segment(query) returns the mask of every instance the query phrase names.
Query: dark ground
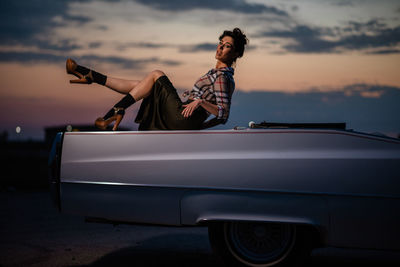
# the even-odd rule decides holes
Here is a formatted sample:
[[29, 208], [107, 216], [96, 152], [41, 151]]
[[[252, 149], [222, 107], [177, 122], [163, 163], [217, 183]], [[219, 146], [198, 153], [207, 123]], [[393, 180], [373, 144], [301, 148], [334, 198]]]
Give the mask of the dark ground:
[[[54, 206], [47, 191], [23, 192], [9, 188], [0, 192], [0, 267], [17, 266], [136, 266], [221, 266], [221, 262], [212, 254], [208, 239], [207, 227], [167, 227], [136, 225], [119, 225], [115, 226], [108, 224], [86, 223], [81, 216], [67, 215], [58, 212]], [[311, 266], [388, 266], [379, 261], [373, 261], [357, 260], [350, 258], [341, 259], [331, 255], [327, 257], [317, 251], [314, 251]]]
[[0, 197], [0, 237], [0, 266], [219, 266], [217, 259], [212, 254], [208, 241], [207, 228], [189, 228], [123, 225], [114, 226], [107, 224], [84, 223], [83, 217], [60, 214], [52, 204], [49, 194], [45, 192], [1, 192]]

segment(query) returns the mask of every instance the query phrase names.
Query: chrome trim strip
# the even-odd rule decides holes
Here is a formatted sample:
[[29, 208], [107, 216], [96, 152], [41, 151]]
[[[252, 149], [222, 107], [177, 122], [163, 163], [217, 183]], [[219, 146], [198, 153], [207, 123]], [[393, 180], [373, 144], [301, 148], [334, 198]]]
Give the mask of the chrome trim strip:
[[293, 194], [308, 195], [331, 196], [358, 197], [367, 198], [375, 198], [396, 199], [400, 199], [399, 197], [387, 195], [360, 194], [340, 193], [313, 192], [290, 191], [276, 190], [267, 190], [251, 188], [232, 188], [210, 187], [202, 187], [182, 185], [151, 184], [137, 184], [129, 183], [107, 182], [95, 182], [91, 181], [71, 180], [61, 181], [61, 184], [65, 183], [72, 184], [81, 184], [100, 185], [123, 186], [145, 187], [156, 188], [182, 189], [190, 190], [211, 191], [221, 191], [248, 192], [261, 193], [284, 194]]

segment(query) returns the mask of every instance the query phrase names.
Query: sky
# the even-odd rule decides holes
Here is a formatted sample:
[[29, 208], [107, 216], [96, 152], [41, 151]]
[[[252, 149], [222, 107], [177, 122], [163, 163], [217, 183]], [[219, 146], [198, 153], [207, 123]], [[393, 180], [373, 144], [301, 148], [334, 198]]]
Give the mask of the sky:
[[[75, 77], [65, 73], [65, 60], [70, 57], [82, 64], [110, 76], [138, 80], [151, 70], [159, 69], [165, 72], [179, 92], [191, 88], [196, 79], [215, 66], [215, 51], [219, 35], [226, 29], [241, 28], [251, 41], [242, 59], [238, 59], [235, 69], [236, 90], [233, 96], [230, 119], [227, 124], [219, 126], [215, 129], [228, 129], [238, 125], [246, 126], [249, 121], [312, 122], [346, 122], [349, 128], [360, 131], [385, 133], [395, 136], [400, 133], [400, 2], [395, 0], [233, 0], [228, 2], [219, 0], [104, 0], [100, 1], [88, 0], [18, 0], [8, 1], [0, 0], [0, 128], [0, 132], [7, 132], [10, 139], [44, 139], [44, 127], [85, 124], [91, 125], [97, 117], [103, 116], [122, 96], [101, 85], [75, 85], [68, 82]], [[129, 109], [122, 123], [123, 127], [136, 130], [138, 126], [133, 122], [140, 102]]]

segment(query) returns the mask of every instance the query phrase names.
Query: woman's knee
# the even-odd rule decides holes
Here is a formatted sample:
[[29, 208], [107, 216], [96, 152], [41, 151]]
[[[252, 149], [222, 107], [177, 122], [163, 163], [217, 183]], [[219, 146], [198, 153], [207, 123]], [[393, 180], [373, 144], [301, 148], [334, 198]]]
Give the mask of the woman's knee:
[[153, 77], [154, 81], [155, 81], [162, 76], [166, 75], [165, 74], [163, 71], [159, 70], [153, 70], [151, 73]]

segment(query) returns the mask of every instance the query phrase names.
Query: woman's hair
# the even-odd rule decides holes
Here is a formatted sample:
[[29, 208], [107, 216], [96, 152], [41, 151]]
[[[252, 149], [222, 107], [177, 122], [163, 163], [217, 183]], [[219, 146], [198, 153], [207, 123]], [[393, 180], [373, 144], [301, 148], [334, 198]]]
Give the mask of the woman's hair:
[[220, 35], [219, 39], [220, 41], [226, 36], [232, 37], [234, 41], [234, 48], [235, 50], [238, 54], [238, 58], [242, 57], [245, 49], [245, 44], [246, 46], [249, 42], [249, 41], [245, 34], [238, 28], [234, 28], [233, 31], [226, 30]]

